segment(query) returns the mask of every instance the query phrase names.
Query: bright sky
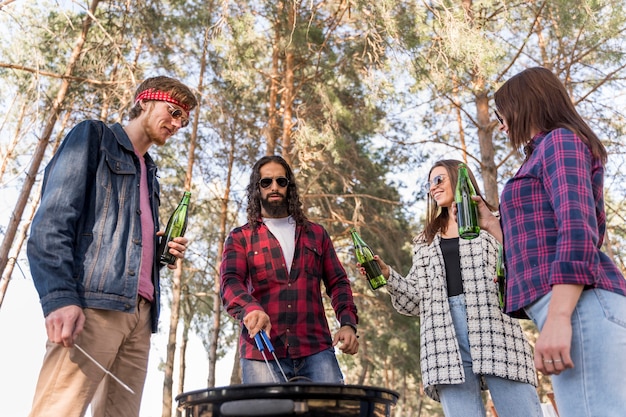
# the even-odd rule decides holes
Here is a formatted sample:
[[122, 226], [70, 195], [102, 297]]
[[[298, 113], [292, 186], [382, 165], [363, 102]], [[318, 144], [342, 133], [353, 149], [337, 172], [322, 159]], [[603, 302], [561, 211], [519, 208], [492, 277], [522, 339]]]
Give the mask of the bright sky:
[[[37, 293], [29, 275], [26, 279], [16, 268], [0, 311], [0, 331], [2, 343], [0, 343], [0, 417], [26, 417], [29, 411], [42, 359], [45, 352], [46, 337], [43, 317]], [[158, 364], [165, 361], [167, 337], [164, 333], [153, 334], [149, 369], [142, 402], [141, 417], [161, 417], [163, 372], [158, 369]], [[207, 356], [199, 338], [192, 334], [188, 350], [185, 392], [206, 388], [208, 365]], [[218, 365], [217, 386], [229, 385], [233, 357], [230, 355]], [[160, 320], [163, 331], [169, 322], [169, 311], [163, 311]], [[178, 388], [174, 385], [174, 390], [178, 393]], [[178, 351], [175, 359], [178, 364]], [[173, 381], [177, 381], [176, 374]], [[5, 211], [0, 216], [4, 217]]]

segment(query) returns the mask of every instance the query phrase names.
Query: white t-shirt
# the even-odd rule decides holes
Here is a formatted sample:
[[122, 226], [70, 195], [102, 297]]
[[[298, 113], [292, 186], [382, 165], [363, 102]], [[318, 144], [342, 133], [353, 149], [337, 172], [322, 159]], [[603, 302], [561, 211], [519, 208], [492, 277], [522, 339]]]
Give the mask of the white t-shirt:
[[295, 234], [296, 224], [292, 216], [290, 216], [283, 218], [262, 218], [263, 222], [274, 236], [278, 240], [282, 250], [285, 263], [289, 273], [290, 271], [294, 256], [295, 246]]

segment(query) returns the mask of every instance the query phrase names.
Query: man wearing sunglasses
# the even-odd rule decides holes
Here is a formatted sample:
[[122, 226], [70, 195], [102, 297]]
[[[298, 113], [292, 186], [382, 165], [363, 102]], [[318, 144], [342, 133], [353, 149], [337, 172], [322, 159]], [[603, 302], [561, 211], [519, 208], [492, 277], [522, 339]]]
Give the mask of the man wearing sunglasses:
[[[343, 353], [356, 354], [359, 345], [356, 334], [357, 314], [348, 277], [336, 254], [328, 233], [321, 225], [308, 221], [303, 211], [294, 174], [285, 160], [279, 156], [265, 156], [254, 164], [247, 189], [248, 201], [248, 223], [231, 231], [225, 244], [221, 268], [221, 297], [227, 312], [243, 323], [239, 346], [243, 383], [275, 383], [295, 379], [313, 382], [343, 383], [343, 377], [335, 355], [334, 347], [339, 346]], [[269, 336], [280, 366], [274, 360], [266, 363], [253, 338], [262, 329]], [[330, 299], [341, 328], [332, 337], [324, 310], [321, 287], [322, 282]]]
[[[159, 263], [155, 256], [159, 233], [159, 188], [154, 161], [147, 152], [153, 144], [161, 145], [188, 122], [189, 113], [198, 102], [190, 89], [177, 80], [167, 77], [154, 77], [146, 80], [138, 87], [126, 126], [89, 120], [80, 123], [71, 130], [46, 168], [43, 182], [41, 203], [33, 221], [27, 249], [32, 277], [40, 297], [48, 336], [47, 350], [40, 373], [30, 417], [83, 416], [91, 402], [93, 416], [138, 417], [147, 368], [151, 333], [156, 331], [159, 312]], [[170, 253], [182, 259], [188, 240], [177, 237], [169, 246]], [[109, 377], [94, 361], [112, 373], [122, 384]]]

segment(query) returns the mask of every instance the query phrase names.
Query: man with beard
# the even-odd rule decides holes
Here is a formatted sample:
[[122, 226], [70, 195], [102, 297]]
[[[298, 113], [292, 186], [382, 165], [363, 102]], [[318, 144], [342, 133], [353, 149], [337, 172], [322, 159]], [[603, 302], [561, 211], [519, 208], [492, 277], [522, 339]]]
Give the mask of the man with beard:
[[[343, 383], [343, 377], [336, 358], [334, 348], [338, 344], [343, 353], [354, 354], [358, 351], [358, 342], [356, 334], [357, 312], [348, 278], [343, 267], [338, 259], [329, 235], [321, 225], [309, 221], [303, 212], [294, 175], [286, 161], [281, 156], [264, 156], [254, 165], [247, 188], [248, 208], [248, 223], [231, 231], [225, 243], [221, 271], [221, 297], [227, 312], [243, 323], [239, 346], [243, 383], [268, 383], [297, 378], [312, 382]], [[270, 338], [280, 365], [270, 361], [271, 372], [253, 338], [263, 330]], [[323, 282], [340, 325], [339, 330], [332, 337], [322, 303], [321, 282]]]

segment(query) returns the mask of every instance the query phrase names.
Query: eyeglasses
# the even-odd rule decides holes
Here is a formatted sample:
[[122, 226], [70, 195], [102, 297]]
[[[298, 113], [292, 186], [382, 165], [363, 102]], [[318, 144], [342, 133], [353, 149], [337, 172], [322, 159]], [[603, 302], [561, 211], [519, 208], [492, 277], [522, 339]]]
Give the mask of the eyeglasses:
[[502, 126], [503, 124], [504, 126], [504, 122], [503, 119], [499, 114], [496, 109], [495, 111], [494, 109], [494, 113], [496, 118]]
[[274, 181], [275, 181], [278, 186], [282, 188], [287, 187], [289, 183], [289, 180], [285, 177], [279, 177], [275, 178], [262, 178], [258, 183], [261, 188], [265, 189], [271, 186]]
[[181, 127], [185, 127], [189, 125], [189, 120], [188, 118], [183, 116], [184, 113], [182, 109], [176, 108], [169, 103], [165, 102], [168, 106], [168, 111], [172, 118], [175, 119], [180, 119], [181, 121]]
[[436, 176], [431, 180], [433, 181], [427, 181], [424, 185], [425, 191], [430, 193], [430, 189], [437, 186], [441, 185], [444, 181], [447, 176], [446, 176], [442, 174]]

